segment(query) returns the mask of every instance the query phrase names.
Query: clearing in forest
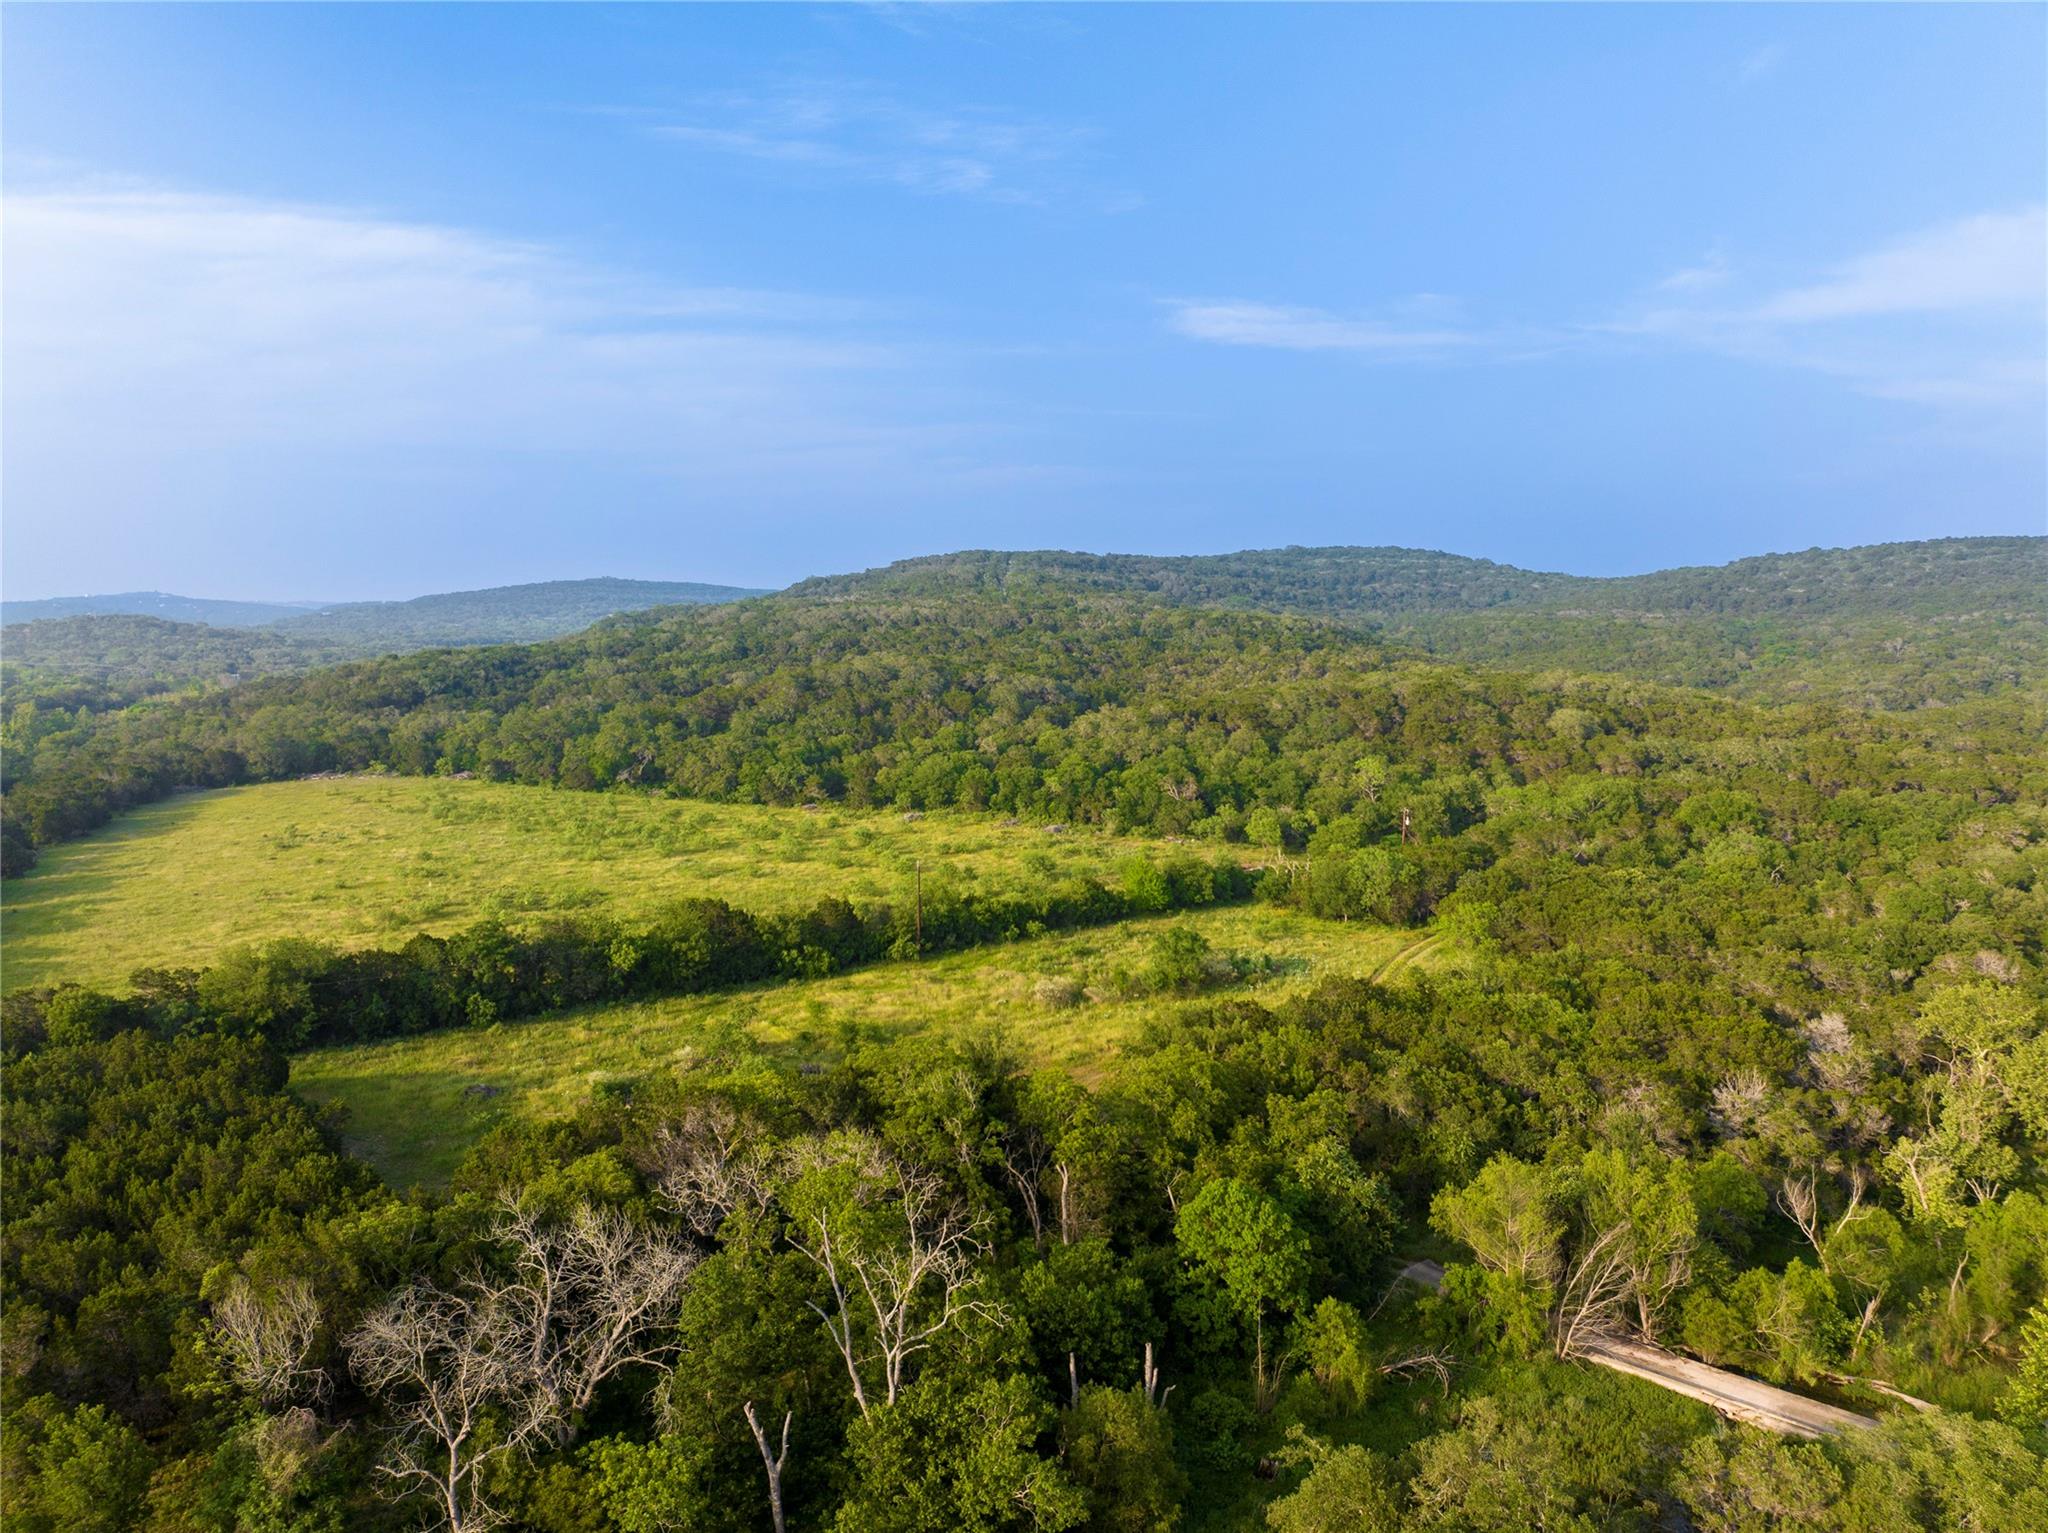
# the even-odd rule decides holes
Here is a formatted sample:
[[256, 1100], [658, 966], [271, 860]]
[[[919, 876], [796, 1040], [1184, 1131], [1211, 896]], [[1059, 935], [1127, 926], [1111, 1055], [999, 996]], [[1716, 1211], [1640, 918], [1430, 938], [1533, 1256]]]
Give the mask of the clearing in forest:
[[712, 895], [761, 913], [837, 895], [858, 903], [907, 896], [914, 862], [1007, 889], [1029, 878], [1108, 871], [1123, 854], [1161, 846], [1078, 827], [1059, 833], [984, 816], [708, 804], [629, 793], [595, 793], [434, 778], [359, 775], [188, 793], [128, 813], [90, 837], [48, 848], [36, 869], [5, 884], [6, 989], [73, 981], [119, 986], [139, 967], [203, 967], [232, 946], [302, 936], [349, 947], [396, 946], [423, 929], [445, 934], [490, 916], [521, 922], [560, 913], [601, 911], [630, 920], [678, 896]]
[[[1111, 977], [1145, 968], [1160, 933], [1179, 926], [1200, 932], [1214, 958], [1251, 959], [1263, 973], [1207, 992], [1272, 1001], [1322, 977], [1373, 975], [1416, 944], [1416, 932], [1317, 919], [1273, 907], [1239, 905], [970, 950], [916, 962], [885, 963], [819, 980], [637, 1004], [589, 1008], [539, 1020], [310, 1052], [294, 1060], [291, 1085], [315, 1104], [345, 1107], [344, 1138], [394, 1185], [443, 1184], [474, 1140], [508, 1114], [539, 1119], [570, 1113], [597, 1089], [688, 1064], [724, 1029], [738, 1027], [752, 1039], [795, 1057], [831, 1054], [848, 1025], [867, 1037], [899, 1037], [926, 1030], [1000, 1026], [1028, 1064], [1067, 1067], [1083, 1079], [1099, 1076], [1143, 1020], [1182, 1001], [1172, 995], [1117, 999]], [[1415, 961], [1426, 967], [1446, 956], [1440, 943]]]

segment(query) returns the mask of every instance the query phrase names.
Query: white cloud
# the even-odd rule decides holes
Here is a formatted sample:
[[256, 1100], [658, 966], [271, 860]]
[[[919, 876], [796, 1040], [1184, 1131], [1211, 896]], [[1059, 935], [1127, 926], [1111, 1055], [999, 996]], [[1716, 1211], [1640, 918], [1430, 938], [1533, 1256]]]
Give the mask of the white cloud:
[[1586, 325], [1527, 315], [1520, 321], [1479, 326], [1459, 321], [1456, 304], [1435, 294], [1382, 305], [1372, 314], [1356, 314], [1246, 299], [1170, 300], [1166, 305], [1166, 327], [1188, 339], [1233, 346], [1346, 353], [1380, 360], [1437, 359], [1496, 364], [1648, 346], [1703, 351], [1756, 364], [1822, 373], [1871, 396], [1948, 408], [2037, 407], [2048, 384], [2048, 214], [2035, 207], [1969, 217], [1901, 237], [1841, 263], [1814, 279], [1768, 288], [1747, 282], [1720, 248], [1655, 283], [1648, 298], [1615, 317]]
[[2048, 381], [2048, 213], [2035, 207], [1963, 218], [1900, 237], [1843, 262], [1816, 280], [1720, 298], [1736, 276], [1724, 267], [1710, 281], [1667, 278], [1657, 286], [1660, 300], [1600, 329], [1759, 363], [1824, 373], [1872, 396], [1944, 406], [2004, 406], [2036, 403]]
[[1452, 328], [1404, 326], [1373, 317], [1346, 316], [1319, 309], [1283, 306], [1247, 300], [1180, 300], [1169, 303], [1168, 326], [1187, 338], [1229, 345], [1307, 351], [1337, 351], [1394, 356], [1419, 356], [1467, 346], [1476, 340], [1472, 334]]
[[807, 296], [661, 283], [605, 270], [543, 245], [332, 209], [179, 193], [135, 191], [18, 193], [5, 199], [7, 441], [16, 467], [115, 444], [129, 456], [249, 446], [268, 450], [362, 448], [600, 452], [630, 456], [693, 476], [787, 475], [795, 464], [837, 463], [839, 471], [914, 458], [922, 444], [953, 442], [961, 432], [922, 353], [867, 334], [871, 314]]
[[1975, 310], [2039, 310], [2048, 291], [2048, 209], [2035, 207], [2011, 212], [1980, 215], [1916, 233], [1846, 263], [1822, 281], [1775, 294], [1753, 311], [1760, 321], [1794, 323], [1900, 314], [1949, 314]]

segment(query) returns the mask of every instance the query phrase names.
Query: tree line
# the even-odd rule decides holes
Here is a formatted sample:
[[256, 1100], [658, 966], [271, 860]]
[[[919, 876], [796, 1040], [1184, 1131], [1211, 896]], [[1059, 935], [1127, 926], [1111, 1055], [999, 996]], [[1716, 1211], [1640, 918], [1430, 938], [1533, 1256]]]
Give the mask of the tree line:
[[[3, 1047], [10, 1056], [58, 1042], [98, 1041], [136, 1028], [162, 1038], [198, 1031], [259, 1038], [284, 1052], [542, 1015], [580, 1006], [693, 994], [776, 980], [814, 979], [885, 959], [902, 959], [1246, 899], [1254, 893], [1255, 877], [1234, 859], [1132, 855], [1119, 864], [1116, 883], [1076, 876], [1003, 891], [981, 891], [935, 875], [927, 899], [921, 874], [907, 899], [860, 908], [834, 897], [797, 912], [756, 914], [708, 896], [678, 899], [638, 925], [593, 915], [557, 917], [525, 930], [490, 919], [447, 937], [421, 933], [398, 948], [345, 951], [323, 942], [289, 938], [236, 950], [204, 970], [140, 970], [123, 996], [74, 985], [7, 996]], [[1181, 975], [1169, 974], [1159, 988], [1177, 988]]]

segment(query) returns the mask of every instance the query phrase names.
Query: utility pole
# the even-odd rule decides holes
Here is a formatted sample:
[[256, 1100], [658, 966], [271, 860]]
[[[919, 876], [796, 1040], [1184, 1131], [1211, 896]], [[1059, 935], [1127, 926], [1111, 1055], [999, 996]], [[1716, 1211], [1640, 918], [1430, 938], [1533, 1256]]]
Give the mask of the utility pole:
[[915, 890], [915, 942], [920, 956], [922, 948], [922, 910], [921, 887], [921, 859], [915, 859], [914, 864]]
[[1410, 841], [1411, 814], [1409, 809], [1404, 806], [1401, 811], [1400, 817], [1401, 843], [1405, 845]]

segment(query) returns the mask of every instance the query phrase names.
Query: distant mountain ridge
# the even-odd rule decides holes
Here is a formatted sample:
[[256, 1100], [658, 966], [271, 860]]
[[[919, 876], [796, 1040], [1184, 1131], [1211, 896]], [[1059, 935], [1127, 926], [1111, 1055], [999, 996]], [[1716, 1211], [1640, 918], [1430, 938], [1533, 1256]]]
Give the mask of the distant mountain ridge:
[[[5, 683], [82, 687], [68, 703], [106, 709], [195, 685], [229, 685], [260, 676], [302, 671], [334, 662], [433, 648], [536, 642], [578, 632], [607, 617], [659, 607], [712, 605], [765, 593], [704, 583], [595, 578], [436, 594], [406, 601], [342, 603], [309, 610], [268, 603], [212, 602], [160, 593], [5, 604], [6, 626], [0, 637]], [[155, 610], [72, 611], [93, 602], [152, 604]], [[178, 619], [166, 614], [181, 611], [213, 615]], [[17, 622], [18, 610], [33, 616]]]
[[1720, 566], [1685, 567], [1636, 576], [1601, 577], [1526, 570], [1488, 560], [1402, 547], [1294, 547], [1191, 556], [973, 550], [906, 560], [858, 573], [805, 580], [784, 594], [795, 597], [936, 596], [958, 589], [1060, 588], [1153, 596], [1176, 604], [1237, 606], [1320, 615], [1384, 616], [1519, 609], [1624, 613], [1709, 613], [1758, 616], [1803, 612], [1955, 612], [1981, 609], [2039, 611], [2048, 587], [2048, 537], [1988, 537], [1948, 539], [1756, 556]]
[[718, 604], [768, 594], [762, 590], [692, 582], [664, 582], [604, 577], [543, 582], [430, 595], [403, 601], [353, 602], [288, 616], [271, 624], [286, 636], [346, 647], [359, 654], [367, 644], [411, 648], [534, 641], [577, 631], [605, 617], [662, 606]]
[[218, 627], [259, 627], [305, 614], [308, 606], [280, 603], [194, 598], [158, 591], [148, 591], [0, 602], [0, 623], [9, 626], [31, 622], [105, 615], [136, 615], [183, 623], [203, 623]]
[[136, 615], [223, 628], [289, 628], [295, 635], [355, 639], [374, 633], [404, 634], [409, 645], [508, 642], [568, 633], [606, 616], [658, 606], [723, 602], [765, 594], [764, 590], [691, 582], [651, 581], [603, 577], [540, 582], [427, 595], [409, 600], [343, 602], [327, 604], [213, 600], [152, 591], [0, 603], [0, 625], [87, 616]]

